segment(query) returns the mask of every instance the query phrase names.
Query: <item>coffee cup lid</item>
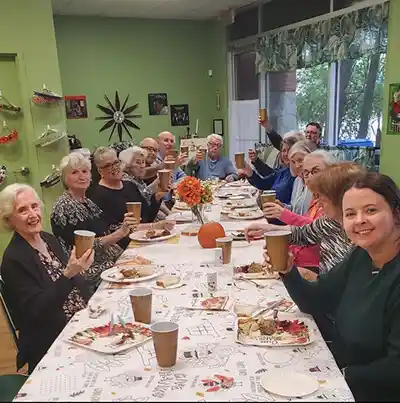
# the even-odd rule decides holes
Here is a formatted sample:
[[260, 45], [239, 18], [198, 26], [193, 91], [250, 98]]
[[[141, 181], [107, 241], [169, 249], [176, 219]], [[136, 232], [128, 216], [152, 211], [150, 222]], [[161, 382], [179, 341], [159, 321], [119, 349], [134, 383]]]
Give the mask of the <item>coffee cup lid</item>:
[[86, 237], [94, 237], [97, 235], [94, 232], [86, 230], [75, 230], [74, 233], [76, 235]]

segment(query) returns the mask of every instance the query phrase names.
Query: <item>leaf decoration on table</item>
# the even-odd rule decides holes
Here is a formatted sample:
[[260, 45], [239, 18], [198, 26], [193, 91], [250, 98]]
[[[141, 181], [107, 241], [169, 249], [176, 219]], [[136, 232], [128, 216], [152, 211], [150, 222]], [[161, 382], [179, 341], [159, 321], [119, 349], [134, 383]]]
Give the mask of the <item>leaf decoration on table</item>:
[[97, 120], [106, 120], [106, 123], [100, 128], [99, 132], [109, 129], [111, 129], [111, 133], [108, 140], [110, 141], [116, 129], [117, 131], [118, 139], [122, 142], [123, 132], [125, 132], [132, 140], [133, 138], [131, 134], [129, 128], [140, 130], [140, 128], [132, 119], [140, 118], [143, 115], [134, 113], [140, 104], [136, 103], [130, 106], [127, 106], [128, 100], [130, 95], [128, 94], [121, 106], [120, 96], [116, 90], [115, 95], [114, 105], [106, 94], [105, 96], [108, 106], [97, 104], [97, 108], [101, 110], [106, 116], [98, 117], [94, 118]]

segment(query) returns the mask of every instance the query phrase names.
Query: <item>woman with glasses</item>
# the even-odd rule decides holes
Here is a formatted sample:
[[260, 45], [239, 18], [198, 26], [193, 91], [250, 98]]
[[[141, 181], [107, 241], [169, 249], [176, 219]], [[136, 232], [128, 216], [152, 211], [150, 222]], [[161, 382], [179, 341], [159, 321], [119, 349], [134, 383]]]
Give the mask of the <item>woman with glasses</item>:
[[188, 173], [195, 176], [201, 180], [205, 180], [213, 178], [225, 179], [226, 181], [231, 182], [238, 179], [238, 176], [236, 170], [233, 165], [231, 160], [221, 155], [222, 153], [223, 140], [222, 136], [216, 134], [212, 134], [207, 137], [207, 155], [203, 159], [203, 153], [199, 149], [195, 156], [187, 165]]
[[[94, 154], [94, 161], [101, 178], [92, 195], [91, 198], [102, 210], [107, 221], [110, 229], [112, 231], [120, 227], [124, 221], [124, 217], [127, 212], [126, 205], [127, 202], [142, 202], [141, 215], [141, 223], [152, 223], [155, 219], [159, 210], [162, 198], [169, 192], [157, 191], [152, 194], [148, 203], [138, 188], [136, 184], [130, 181], [122, 181], [123, 171], [121, 162], [118, 158], [115, 150], [105, 147], [99, 147]], [[161, 221], [155, 224], [157, 228], [161, 228], [172, 229], [174, 223]]]

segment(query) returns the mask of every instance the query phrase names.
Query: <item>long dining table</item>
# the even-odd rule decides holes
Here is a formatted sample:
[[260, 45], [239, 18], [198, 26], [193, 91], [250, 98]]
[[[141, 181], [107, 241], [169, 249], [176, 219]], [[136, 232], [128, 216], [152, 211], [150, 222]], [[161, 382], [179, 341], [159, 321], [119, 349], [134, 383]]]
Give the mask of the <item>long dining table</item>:
[[[76, 313], [45, 355], [18, 394], [15, 401], [157, 401], [245, 401], [249, 402], [282, 401], [355, 401], [343, 376], [312, 318], [298, 310], [297, 306], [289, 303], [287, 314], [309, 321], [314, 342], [304, 346], [269, 347], [245, 345], [235, 341], [235, 306], [242, 305], [272, 306], [276, 300], [292, 302], [281, 280], [265, 280], [256, 282], [236, 280], [233, 275], [234, 266], [262, 261], [263, 241], [233, 243], [231, 265], [215, 266], [214, 249], [202, 249], [196, 236], [185, 236], [178, 232], [189, 225], [180, 223], [177, 227], [178, 235], [166, 241], [143, 244], [132, 242], [120, 259], [128, 259], [137, 255], [151, 260], [166, 273], [181, 276], [183, 286], [164, 290], [156, 287], [156, 279], [137, 283], [121, 284], [103, 281], [90, 302], [91, 306], [101, 306], [106, 310], [97, 318], [91, 318], [89, 308]], [[91, 327], [107, 325], [112, 315], [117, 313], [127, 322], [134, 320], [128, 292], [136, 287], [152, 287], [152, 322], [163, 321], [173, 321], [179, 324], [177, 363], [173, 368], [163, 369], [158, 367], [152, 340], [119, 353], [109, 354], [98, 352], [72, 344], [68, 340], [73, 334]], [[200, 297], [208, 295], [207, 273], [217, 271], [217, 295], [229, 296], [230, 309], [215, 311], [190, 309], [191, 304]], [[304, 397], [293, 396], [290, 379], [292, 374], [302, 374], [317, 384], [317, 390]], [[287, 393], [280, 395], [269, 392], [261, 386], [263, 377], [276, 376], [281, 376]], [[244, 229], [251, 221], [225, 219], [219, 220], [227, 232]], [[216, 201], [209, 213], [214, 220], [221, 208]], [[230, 379], [229, 386], [223, 384], [222, 379]]]

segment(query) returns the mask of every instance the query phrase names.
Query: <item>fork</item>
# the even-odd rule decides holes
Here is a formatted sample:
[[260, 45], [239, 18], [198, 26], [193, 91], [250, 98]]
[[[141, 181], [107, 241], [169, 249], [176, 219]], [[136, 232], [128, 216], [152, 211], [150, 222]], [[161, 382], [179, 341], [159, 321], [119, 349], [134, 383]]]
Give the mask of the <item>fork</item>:
[[237, 279], [240, 280], [247, 282], [251, 284], [254, 284], [257, 288], [261, 288], [262, 289], [268, 287], [268, 285], [263, 285], [259, 284], [255, 281], [250, 279], [247, 279], [241, 276]]

